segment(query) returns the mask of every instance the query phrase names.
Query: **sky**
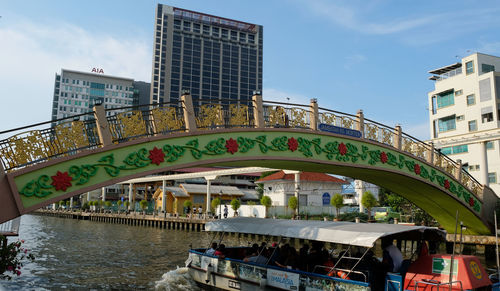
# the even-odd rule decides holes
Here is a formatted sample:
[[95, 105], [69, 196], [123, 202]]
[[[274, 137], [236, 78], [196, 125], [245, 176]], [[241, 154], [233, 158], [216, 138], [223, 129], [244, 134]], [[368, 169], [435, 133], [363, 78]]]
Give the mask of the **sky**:
[[0, 131], [50, 120], [55, 76], [62, 68], [89, 72], [95, 67], [102, 68], [106, 74], [151, 82], [152, 51], [155, 7], [159, 3], [262, 25], [264, 29], [263, 99], [308, 104], [311, 98], [317, 98], [320, 107], [353, 114], [362, 109], [366, 118], [391, 126], [401, 125], [404, 132], [423, 140], [429, 139], [429, 116], [427, 93], [434, 88], [433, 81], [428, 80], [430, 70], [454, 63], [475, 52], [500, 56], [500, 5], [499, 1], [445, 0], [440, 1], [380, 0], [352, 0], [346, 1], [324, 0], [255, 0], [251, 1], [211, 0], [129, 1], [125, 0], [47, 1], [32, 0], [14, 1], [0, 0]]

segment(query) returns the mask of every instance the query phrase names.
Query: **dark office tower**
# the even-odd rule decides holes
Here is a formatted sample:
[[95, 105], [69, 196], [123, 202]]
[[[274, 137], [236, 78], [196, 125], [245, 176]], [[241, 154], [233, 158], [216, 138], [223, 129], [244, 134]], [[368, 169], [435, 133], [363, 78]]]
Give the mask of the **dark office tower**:
[[194, 105], [210, 102], [226, 104], [225, 98], [246, 103], [251, 99], [253, 90], [262, 90], [262, 74], [263, 30], [262, 26], [196, 12], [165, 5], [158, 4], [156, 11], [155, 34], [151, 88], [151, 103], [157, 103], [178, 101], [183, 89], [190, 90]]

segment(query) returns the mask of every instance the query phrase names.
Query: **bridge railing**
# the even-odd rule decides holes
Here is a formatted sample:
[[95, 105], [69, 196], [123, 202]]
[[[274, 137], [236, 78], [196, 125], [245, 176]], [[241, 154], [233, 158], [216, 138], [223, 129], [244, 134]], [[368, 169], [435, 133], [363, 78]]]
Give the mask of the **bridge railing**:
[[275, 127], [298, 128], [310, 128], [311, 112], [309, 111], [309, 107], [301, 104], [286, 103], [273, 101], [264, 101], [263, 108], [264, 121], [266, 127]]
[[360, 130], [360, 125], [361, 123], [358, 116], [350, 114], [337, 111], [319, 107], [319, 113], [318, 119], [319, 123], [322, 123], [339, 127], [346, 128], [354, 130]]
[[[66, 118], [45, 122], [2, 132], [0, 134], [16, 133], [14, 135], [6, 139], [0, 141], [0, 160], [5, 170], [9, 170], [16, 169], [47, 160], [51, 158], [75, 154], [86, 149], [96, 148], [101, 144], [96, 129], [96, 121], [92, 113], [85, 113]], [[34, 127], [40, 127], [40, 129], [33, 129], [22, 132], [18, 131]], [[47, 128], [42, 127], [47, 125], [51, 126]]]
[[[365, 118], [361, 110], [355, 115], [318, 107], [315, 99], [308, 105], [270, 101], [263, 101], [261, 95], [254, 95], [251, 103], [243, 101], [235, 104], [233, 100], [217, 99], [209, 103], [201, 103], [198, 99], [196, 107], [192, 105], [191, 97], [188, 92], [181, 96], [181, 101], [177, 102], [105, 109], [96, 106], [92, 112], [6, 131], [0, 134], [14, 133], [26, 129], [51, 124], [49, 128], [35, 129], [19, 133], [0, 141], [0, 160], [4, 168], [8, 171], [17, 169], [56, 157], [75, 154], [84, 150], [114, 143], [118, 143], [142, 137], [184, 131], [208, 130], [222, 128], [277, 127], [318, 130], [318, 122], [359, 131], [363, 138], [396, 148], [437, 167], [449, 173], [479, 197], [483, 186], [457, 163], [434, 148], [432, 144], [428, 144], [402, 132], [400, 126], [392, 127]], [[102, 133], [98, 128], [108, 128]], [[103, 110], [101, 116], [98, 110]], [[104, 135], [109, 135], [107, 140]]]
[[216, 102], [205, 102], [194, 108], [196, 125], [198, 130], [206, 130], [224, 128], [245, 128], [254, 127], [252, 115], [253, 111], [251, 105], [250, 105], [243, 101], [240, 103], [229, 103], [230, 101], [234, 102], [234, 100], [225, 99], [221, 99]]
[[106, 118], [109, 125], [113, 142], [122, 142], [146, 136], [153, 136], [157, 134], [167, 134], [172, 132], [185, 131], [182, 108], [177, 101], [158, 104], [124, 107], [109, 109], [106, 110]]

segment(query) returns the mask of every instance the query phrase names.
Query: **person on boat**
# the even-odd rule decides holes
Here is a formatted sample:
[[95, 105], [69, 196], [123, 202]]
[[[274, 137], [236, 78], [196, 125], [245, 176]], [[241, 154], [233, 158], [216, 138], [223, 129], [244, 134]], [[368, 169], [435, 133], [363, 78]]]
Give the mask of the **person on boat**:
[[299, 251], [299, 269], [305, 271], [307, 270], [307, 261], [309, 249], [309, 245], [307, 244], [303, 244]]
[[268, 264], [276, 266], [276, 262], [280, 257], [280, 249], [279, 245], [275, 242], [274, 242], [269, 249], [269, 256], [270, 256]]
[[382, 240], [383, 258], [382, 262], [383, 264], [389, 272], [399, 272], [403, 262], [403, 256], [401, 252], [397, 247], [393, 245], [392, 240], [393, 239], [387, 238], [383, 238]]
[[320, 269], [316, 269], [316, 266], [320, 266], [324, 263], [327, 258], [323, 250], [323, 243], [316, 241], [315, 240], [312, 244], [311, 251], [310, 249], [307, 261], [307, 271], [310, 272], [316, 272], [321, 274], [325, 273], [324, 270]]
[[224, 246], [224, 244], [220, 244], [216, 251], [215, 250], [214, 255], [219, 257], [220, 258], [225, 258], [226, 254], [225, 244]]
[[210, 249], [206, 250], [205, 254], [209, 255], [213, 255], [211, 256], [215, 255], [215, 253], [217, 249], [217, 243], [213, 242]]

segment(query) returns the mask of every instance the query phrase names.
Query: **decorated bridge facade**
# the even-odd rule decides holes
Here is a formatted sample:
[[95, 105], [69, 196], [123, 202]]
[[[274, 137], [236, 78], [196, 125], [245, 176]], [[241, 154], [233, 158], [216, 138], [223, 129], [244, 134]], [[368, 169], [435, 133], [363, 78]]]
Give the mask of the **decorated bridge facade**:
[[105, 109], [102, 105], [95, 106], [93, 112], [9, 131], [13, 136], [0, 141], [0, 157], [2, 169], [0, 176], [0, 223], [63, 199], [130, 179], [181, 168], [200, 166], [254, 166], [329, 173], [357, 178], [386, 188], [405, 197], [430, 214], [448, 231], [454, 232], [457, 210], [468, 234], [490, 234], [493, 223], [493, 210], [497, 195], [489, 188], [479, 183], [457, 163], [433, 148], [432, 144], [427, 144], [402, 132], [400, 125], [393, 128], [365, 118], [362, 111], [352, 115], [319, 107], [314, 99], [307, 105], [263, 101], [261, 95], [254, 95], [251, 104], [204, 104], [194, 107], [187, 91], [178, 103], [168, 103], [143, 106]]

